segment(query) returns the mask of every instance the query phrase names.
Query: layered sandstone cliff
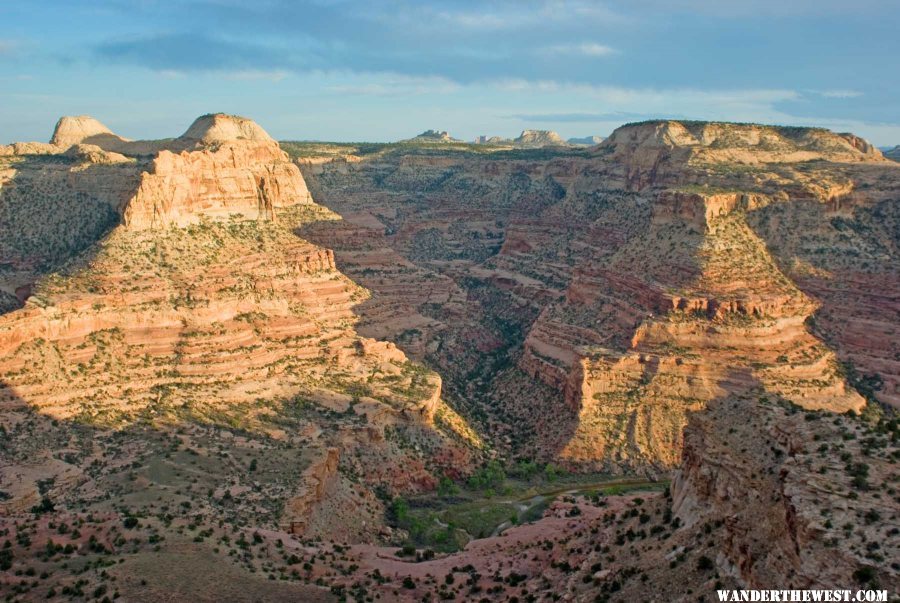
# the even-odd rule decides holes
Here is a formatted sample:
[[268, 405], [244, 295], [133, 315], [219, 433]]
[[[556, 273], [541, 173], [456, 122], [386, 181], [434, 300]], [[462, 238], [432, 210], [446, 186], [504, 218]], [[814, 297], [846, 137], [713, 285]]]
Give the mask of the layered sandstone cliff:
[[744, 222], [741, 211], [761, 202], [746, 194], [704, 195], [671, 191], [659, 195], [646, 233], [621, 247], [601, 270], [582, 268], [571, 282], [564, 303], [550, 305], [540, 316], [529, 334], [520, 366], [529, 373], [563, 390], [568, 403], [580, 414], [579, 426], [562, 456], [582, 460], [599, 457], [623, 461], [649, 461], [675, 467], [681, 457], [681, 434], [689, 412], [702, 409], [705, 403], [728, 392], [741, 392], [755, 382], [803, 407], [836, 411], [860, 410], [865, 401], [844, 382], [836, 370], [837, 357], [807, 332], [804, 323], [816, 306], [784, 277], [760, 240]]
[[124, 225], [130, 229], [158, 228], [169, 225], [183, 225], [198, 221], [201, 217], [226, 218], [232, 215], [273, 220], [282, 208], [312, 201], [298, 168], [290, 162], [274, 141], [268, 140], [261, 141], [233, 139], [216, 143], [215, 147], [177, 153], [166, 150], [161, 151], [141, 177], [140, 185], [132, 198], [127, 201], [122, 212]]
[[[898, 393], [897, 235], [900, 171], [859, 138], [817, 130], [722, 124], [654, 122], [623, 127], [587, 158], [562, 150], [543, 162], [524, 157], [428, 156], [389, 152], [351, 162], [300, 163], [319, 199], [346, 218], [308, 236], [334, 245], [337, 264], [370, 289], [378, 303], [362, 309], [364, 324], [441, 371], [447, 397], [509, 456], [548, 459], [576, 468], [635, 469], [659, 476], [675, 470], [669, 519], [646, 535], [617, 516], [604, 522], [619, 535], [615, 543], [594, 535], [600, 524], [572, 521], [585, 535], [585, 548], [603, 546], [602, 572], [585, 562], [583, 579], [618, 601], [646, 595], [648, 586], [615, 565], [625, 558], [661, 584], [697, 580], [698, 596], [726, 583], [745, 588], [835, 588], [845, 584], [896, 585], [897, 533], [887, 525], [898, 513], [892, 482], [896, 453], [896, 423], [889, 418]], [[532, 558], [526, 540], [516, 558]], [[435, 296], [422, 292], [427, 282], [435, 283]], [[581, 548], [569, 543], [566, 560]], [[465, 554], [446, 563], [461, 565]]]
[[13, 269], [0, 276], [0, 288], [11, 291], [32, 284], [39, 276], [90, 246], [118, 223], [131, 230], [154, 229], [197, 223], [200, 219], [227, 219], [233, 216], [273, 221], [282, 209], [312, 201], [300, 171], [262, 128], [246, 118], [217, 114], [199, 117], [181, 138], [152, 141], [130, 141], [117, 136], [95, 120], [85, 116], [60, 118], [49, 145], [18, 144], [7, 147], [0, 164], [0, 213], [4, 237], [0, 238], [1, 257]]
[[[101, 148], [103, 130], [90, 121], [61, 122], [57, 141], [69, 148], [51, 158], [14, 157], [8, 165], [0, 207], [7, 219], [2, 222], [6, 275], [28, 281], [15, 303], [4, 300], [0, 326], [0, 411], [10, 414], [33, 412], [67, 426], [84, 424], [100, 431], [140, 426], [211, 425], [284, 441], [307, 456], [339, 450], [341, 470], [326, 462], [348, 519], [359, 522], [344, 532], [350, 538], [372, 537], [383, 520], [354, 509], [361, 499], [377, 508], [373, 490], [398, 493], [431, 489], [444, 471], [464, 471], [476, 446], [461, 419], [441, 401], [441, 377], [411, 361], [393, 344], [359, 335], [355, 307], [370, 295], [337, 270], [332, 252], [297, 237], [305, 225], [337, 217], [312, 202], [300, 172], [264, 131], [248, 120], [216, 115], [202, 117], [181, 137], [150, 159]], [[278, 521], [288, 524], [312, 521], [320, 531], [335, 527], [329, 495], [300, 476]], [[89, 226], [70, 247], [41, 248], [39, 237], [48, 233], [65, 242], [64, 230], [79, 222]], [[7, 494], [22, 509], [37, 495], [32, 483]], [[59, 465], [36, 462], [35, 472], [56, 480]], [[0, 472], [0, 484], [16, 478], [5, 469]], [[362, 476], [364, 488], [356, 487], [347, 475]], [[83, 477], [85, 468], [65, 470]]]
[[654, 183], [677, 184], [685, 182], [685, 169], [692, 166], [738, 165], [763, 167], [773, 164], [789, 164], [813, 161], [826, 161], [839, 163], [879, 162], [885, 160], [880, 151], [868, 142], [851, 134], [839, 134], [823, 129], [768, 126], [753, 124], [733, 124], [710, 122], [649, 121], [620, 127], [597, 147], [597, 153], [612, 158], [624, 172], [622, 176], [627, 187], [639, 190]]
[[[681, 436], [688, 414], [726, 392], [739, 392], [758, 380], [767, 388], [807, 408], [860, 409], [864, 400], [843, 376], [850, 356], [885, 383], [874, 395], [886, 402], [895, 395], [891, 337], [863, 342], [861, 319], [831, 329], [832, 337], [813, 326], [840, 303], [846, 318], [856, 302], [861, 316], [876, 306], [887, 334], [891, 301], [871, 298], [866, 289], [823, 296], [824, 286], [798, 274], [793, 256], [834, 245], [834, 241], [807, 242], [807, 238], [834, 227], [830, 215], [866, 226], [843, 227], [843, 238], [854, 232], [856, 248], [873, 249], [852, 262], [857, 275], [867, 263], [882, 280], [896, 246], [874, 250], [891, 239], [890, 226], [867, 233], [871, 213], [888, 209], [893, 166], [862, 140], [821, 130], [726, 124], [652, 122], [622, 127], [588, 159], [565, 152], [545, 161], [422, 156], [392, 152], [352, 163], [300, 164], [325, 202], [354, 226], [337, 225], [326, 236], [348, 273], [374, 291], [380, 302], [366, 309], [364, 322], [384, 337], [398, 331], [397, 344], [437, 365], [462, 406], [477, 397], [506, 417], [489, 425], [501, 440], [517, 425], [522, 430], [510, 440], [576, 463], [672, 467], [680, 461]], [[424, 277], [436, 282], [451, 278], [455, 291], [428, 298], [416, 284]], [[546, 418], [553, 408], [564, 409], [551, 423]], [[380, 307], [403, 308], [394, 314], [379, 312]], [[403, 276], [388, 267], [403, 262]], [[804, 257], [808, 265], [826, 257]], [[794, 224], [800, 214], [810, 223]]]
[[899, 577], [889, 561], [896, 558], [900, 541], [895, 530], [887, 526], [897, 515], [897, 504], [888, 487], [895, 464], [884, 444], [892, 437], [885, 424], [816, 412], [798, 412], [790, 405], [757, 390], [742, 396], [730, 396], [713, 402], [705, 412], [692, 415], [685, 432], [683, 460], [672, 484], [673, 511], [687, 532], [710, 524], [721, 526], [712, 533], [718, 552], [715, 562], [719, 571], [738, 580], [743, 588], [832, 588], [840, 584], [860, 583], [860, 569], [870, 573], [872, 582], [894, 589]]

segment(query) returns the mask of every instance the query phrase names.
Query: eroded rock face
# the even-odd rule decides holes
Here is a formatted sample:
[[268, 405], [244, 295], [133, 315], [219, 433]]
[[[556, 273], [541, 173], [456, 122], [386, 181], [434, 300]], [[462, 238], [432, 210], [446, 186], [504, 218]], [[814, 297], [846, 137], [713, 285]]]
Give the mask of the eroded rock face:
[[201, 149], [176, 153], [167, 150], [161, 151], [141, 177], [140, 185], [133, 197], [127, 201], [123, 211], [123, 224], [130, 229], [160, 228], [170, 225], [183, 225], [196, 222], [201, 218], [226, 218], [231, 215], [273, 220], [281, 209], [298, 204], [311, 203], [311, 197], [298, 168], [290, 162], [274, 141], [249, 142], [233, 141], [218, 143], [214, 149]]
[[[299, 240], [293, 232], [306, 220], [331, 219], [321, 208], [302, 207], [289, 208], [279, 223], [249, 220], [207, 221], [186, 228], [170, 226], [163, 231], [115, 229], [84, 264], [71, 265], [64, 274], [40, 283], [23, 308], [0, 317], [0, 373], [4, 374], [3, 393], [9, 402], [17, 399], [59, 420], [83, 419], [101, 425], [128, 425], [148, 414], [161, 417], [182, 409], [198, 416], [231, 416], [255, 429], [268, 429], [247, 413], [260, 399], [289, 407], [301, 400], [324, 406], [335, 403], [327, 392], [354, 391], [342, 404], [352, 401], [361, 426], [334, 427], [325, 439], [345, 450], [368, 447], [363, 466], [380, 456], [377, 466], [359, 470], [375, 483], [385, 480], [393, 490], [426, 487], [435, 480], [424, 466], [402, 460], [395, 443], [384, 439], [384, 429], [416, 432], [411, 437], [441, 456], [442, 437], [432, 429], [436, 414], [449, 412], [440, 400], [441, 378], [414, 364], [393, 344], [360, 337], [355, 331], [353, 306], [367, 294], [336, 270], [332, 252]], [[446, 458], [460, 458], [450, 445]]]
[[[896, 537], [880, 519], [896, 516], [896, 502], [883, 497], [884, 489], [879, 486], [894, 469], [890, 456], [874, 451], [862, 443], [879, 437], [871, 424], [829, 414], [801, 412], [757, 391], [754, 396], [730, 397], [712, 403], [705, 412], [692, 415], [685, 432], [683, 461], [672, 484], [673, 510], [688, 531], [710, 523], [722, 526], [713, 533], [721, 552], [716, 562], [721, 571], [738, 579], [745, 588], [767, 588], [778, 583], [801, 589], [856, 582], [854, 574], [859, 568], [884, 566], [884, 554], [871, 555], [873, 550], [882, 550], [887, 557], [896, 556]], [[881, 578], [887, 585], [897, 580], [894, 572], [883, 572]], [[840, 442], [841, 458], [828, 449]], [[879, 547], [864, 546], [868, 542], [879, 542]]]
[[581, 269], [571, 283], [564, 302], [548, 306], [536, 321], [525, 344], [521, 368], [563, 391], [568, 404], [580, 414], [579, 427], [563, 454], [582, 461], [597, 456], [624, 461], [657, 462], [673, 468], [681, 459], [681, 434], [689, 412], [701, 410], [708, 401], [729, 392], [741, 392], [756, 381], [803, 407], [835, 411], [861, 410], [866, 401], [848, 387], [836, 370], [837, 357], [807, 331], [803, 323], [816, 310], [812, 301], [791, 285], [737, 210], [757, 203], [739, 194], [709, 196], [669, 191], [657, 198], [647, 233], [620, 247], [601, 270]]
[[563, 146], [568, 143], [556, 132], [547, 130], [524, 130], [517, 138], [513, 140], [513, 143], [519, 146], [526, 147], [557, 146]]
[[[287, 499], [295, 501], [282, 520], [310, 526], [314, 534], [340, 529], [345, 538], [369, 538], [383, 523], [374, 489], [393, 495], [432, 489], [439, 475], [466, 470], [478, 445], [465, 430], [465, 422], [441, 401], [441, 377], [410, 361], [394, 344], [357, 334], [354, 307], [369, 296], [335, 267], [333, 252], [297, 237], [303, 225], [337, 218], [313, 202], [298, 169], [262, 129], [245, 119], [218, 115], [200, 118], [182, 138], [153, 144], [168, 146], [151, 159], [134, 154], [129, 142], [105, 147], [104, 132], [90, 120], [62, 121], [58, 138], [69, 147], [47, 158], [14, 157], [4, 166], [1, 210], [21, 219], [2, 221], [6, 272], [27, 284], [12, 283], [3, 298], [0, 331], [0, 410], [11, 413], [32, 412], [64, 425], [83, 424], [97, 430], [136, 429], [135, 425], [216, 425], [219, 430], [239, 427], [255, 437], [282, 440], [311, 464]], [[80, 223], [85, 231], [70, 247], [35, 247], [37, 235], [50, 232], [58, 243]], [[8, 495], [15, 509], [31, 508], [38, 493], [29, 482]], [[60, 466], [35, 460], [35, 479], [57, 479]], [[65, 467], [79, 485], [85, 468]], [[42, 272], [62, 266], [51, 278], [39, 278]], [[0, 483], [20, 479], [0, 471]], [[29, 215], [35, 224], [16, 232]], [[347, 474], [364, 476], [363, 488]], [[92, 217], [102, 208], [103, 223]], [[313, 458], [321, 451], [324, 465]]]
[[[331, 241], [348, 273], [375, 291], [380, 301], [365, 312], [365, 328], [396, 340], [402, 348], [439, 366], [447, 389], [464, 399], [485, 396], [484, 406], [501, 405], [506, 416], [531, 428], [509, 439], [579, 466], [674, 468], [681, 460], [682, 431], [689, 414], [725, 393], [740, 393], [757, 384], [807, 409], [859, 410], [865, 402], [847, 381], [842, 363], [851, 356], [883, 376], [885, 386], [874, 395], [887, 402], [894, 396], [894, 369], [883, 337], [863, 344], [861, 321], [830, 327], [831, 333], [846, 333], [842, 343], [811, 326], [838, 304], [838, 292], [822, 298], [823, 287], [799, 276], [794, 258], [825, 265], [807, 251], [814, 244], [835, 250], [832, 216], [867, 225], [853, 230], [867, 258], [839, 260], [891, 280], [888, 259], [896, 250], [874, 249], [890, 238], [891, 217], [882, 229], [865, 234], [876, 212], [888, 212], [894, 168], [868, 146], [850, 137], [819, 130], [653, 121], [621, 128], [588, 159], [563, 150], [547, 161], [387, 154], [361, 161], [300, 163], [323, 201], [346, 218], [320, 239]], [[886, 334], [890, 303], [850, 294], [844, 286], [841, 294], [880, 311]], [[814, 170], [801, 163], [814, 155], [825, 162]], [[423, 295], [422, 282], [433, 282], [435, 295]], [[503, 435], [508, 428], [499, 421], [490, 427]]]
[[624, 185], [637, 191], [655, 183], [681, 184], [687, 165], [703, 166], [727, 164], [736, 165], [760, 165], [824, 160], [839, 163], [871, 162], [884, 161], [881, 152], [871, 144], [851, 134], [838, 134], [822, 129], [767, 126], [752, 124], [729, 124], [706, 122], [650, 121], [620, 127], [597, 148], [599, 153], [608, 154], [624, 168]]
[[312, 201], [302, 176], [278, 145], [265, 131], [251, 120], [236, 116], [213, 114], [198, 118], [181, 137], [167, 144], [167, 149], [161, 150], [142, 175], [136, 194], [123, 206], [123, 224], [130, 229], [156, 228], [193, 223], [202, 218], [225, 218], [236, 215], [252, 218], [274, 220], [280, 209]]
[[137, 230], [195, 223], [202, 219], [224, 219], [233, 215], [256, 219], [275, 220], [280, 209], [312, 201], [300, 171], [261, 127], [246, 118], [217, 114], [199, 117], [181, 138], [156, 141], [130, 141], [112, 134], [106, 127], [90, 117], [65, 117], [59, 120], [51, 144], [28, 143], [6, 146], [0, 166], [0, 210], [5, 216], [8, 233], [0, 244], [4, 259], [16, 268], [7, 278], [10, 289], [33, 282], [39, 274], [92, 244], [120, 220], [128, 229]]
[[283, 517], [285, 530], [291, 534], [302, 535], [306, 532], [308, 522], [314, 507], [326, 497], [330, 483], [338, 478], [337, 474], [340, 457], [340, 448], [328, 448], [304, 473], [296, 495], [286, 502]]

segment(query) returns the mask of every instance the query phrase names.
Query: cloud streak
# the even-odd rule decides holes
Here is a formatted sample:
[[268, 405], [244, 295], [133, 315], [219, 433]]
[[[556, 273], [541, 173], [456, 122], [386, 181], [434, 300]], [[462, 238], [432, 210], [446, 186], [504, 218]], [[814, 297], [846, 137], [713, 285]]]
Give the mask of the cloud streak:
[[833, 98], [842, 99], [857, 98], [863, 96], [862, 92], [854, 90], [824, 90], [817, 93], [826, 98]]
[[592, 42], [587, 42], [579, 44], [565, 44], [546, 47], [543, 51], [552, 55], [579, 55], [589, 57], [604, 57], [617, 54], [616, 50], [609, 46]]

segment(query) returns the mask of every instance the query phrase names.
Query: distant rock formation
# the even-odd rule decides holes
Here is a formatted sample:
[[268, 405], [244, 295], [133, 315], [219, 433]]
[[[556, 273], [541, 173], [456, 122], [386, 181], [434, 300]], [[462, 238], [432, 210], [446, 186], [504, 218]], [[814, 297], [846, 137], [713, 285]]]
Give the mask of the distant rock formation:
[[883, 160], [882, 153], [870, 143], [850, 133], [835, 133], [825, 129], [713, 122], [669, 121], [662, 120], [623, 125], [604, 141], [603, 146], [619, 152], [627, 148], [633, 151], [644, 151], [666, 149], [684, 149], [689, 154], [718, 162], [758, 163], [795, 162], [823, 159], [839, 162], [878, 161]]
[[566, 141], [559, 136], [556, 132], [547, 130], [523, 130], [519, 137], [512, 141], [518, 146], [527, 147], [560, 146], [567, 146]]
[[623, 125], [614, 131], [597, 149], [599, 153], [608, 154], [624, 168], [628, 187], [639, 190], [651, 183], [675, 176], [688, 164], [729, 164], [760, 165], [780, 163], [794, 163], [821, 160], [839, 163], [876, 162], [886, 161], [881, 152], [867, 141], [852, 134], [837, 133], [821, 128], [811, 128], [732, 123], [657, 120]]
[[568, 143], [574, 145], [582, 145], [593, 146], [601, 143], [604, 139], [603, 137], [592, 135], [593, 136], [579, 137], [574, 137], [567, 140]]
[[[76, 161], [79, 166], [77, 174], [65, 179], [67, 186], [87, 191], [108, 203], [119, 213], [125, 226], [130, 229], [156, 228], [172, 224], [182, 225], [199, 220], [201, 216], [222, 218], [234, 215], [274, 220], [277, 209], [312, 201], [299, 170], [264, 129], [248, 118], [218, 113], [201, 116], [179, 138], [147, 141], [131, 141], [115, 134], [101, 122], [89, 116], [63, 117], [58, 121], [49, 145], [41, 143], [19, 143], [0, 148], [0, 156], [41, 154], [65, 156]], [[126, 169], [98, 173], [83, 166], [127, 164]], [[64, 166], [45, 166], [44, 176]]]
[[477, 137], [474, 141], [475, 144], [505, 145], [526, 148], [536, 148], [548, 146], [569, 146], [569, 143], [560, 137], [556, 132], [545, 130], [523, 130], [517, 138], [512, 139], [495, 136], [489, 137], [484, 135]]
[[244, 140], [270, 143], [274, 141], [265, 130], [252, 120], [240, 116], [218, 113], [204, 115], [196, 119], [186, 132], [180, 137], [181, 141], [194, 141], [198, 144], [208, 145], [231, 142], [237, 140]]
[[493, 136], [489, 137], [485, 135], [477, 136], [473, 143], [477, 144], [511, 144], [513, 140], [497, 136]]
[[896, 146], [883, 152], [884, 157], [896, 161], [900, 161], [900, 145]]
[[455, 138], [454, 138], [446, 131], [441, 131], [429, 129], [415, 137], [407, 140], [406, 142], [426, 142], [449, 143], [453, 143], [464, 142]]
[[84, 115], [80, 116], [66, 116], [59, 118], [49, 144], [68, 149], [70, 146], [82, 143], [98, 144], [102, 141], [108, 144], [125, 142], [125, 140], [116, 135], [102, 123], [90, 116]]

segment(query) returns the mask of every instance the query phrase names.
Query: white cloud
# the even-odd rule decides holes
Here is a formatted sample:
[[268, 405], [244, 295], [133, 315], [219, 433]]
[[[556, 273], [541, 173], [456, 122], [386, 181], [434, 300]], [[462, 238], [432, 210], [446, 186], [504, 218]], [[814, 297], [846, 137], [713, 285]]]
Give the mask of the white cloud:
[[273, 82], [279, 82], [291, 75], [286, 70], [239, 70], [224, 73], [224, 78], [232, 80], [265, 80]]
[[581, 23], [589, 22], [597, 24], [620, 23], [627, 20], [624, 16], [591, 0], [544, 0], [536, 5], [526, 6], [521, 2], [509, 2], [490, 5], [492, 10], [474, 11], [459, 11], [443, 10], [436, 13], [435, 17], [450, 26], [473, 30], [509, 30], [555, 22], [562, 23], [577, 21]]
[[[290, 71], [282, 70], [262, 70], [246, 69], [248, 70], [215, 71], [204, 74], [205, 77], [237, 81], [258, 81], [263, 80], [277, 83], [285, 79], [291, 75]], [[157, 75], [165, 79], [174, 80], [185, 79], [192, 75], [189, 72], [175, 69], [156, 70]]]
[[801, 95], [796, 91], [784, 89], [723, 89], [663, 88], [635, 88], [562, 82], [549, 80], [499, 79], [475, 84], [479, 86], [486, 85], [509, 93], [525, 92], [532, 94], [558, 95], [581, 104], [581, 111], [588, 105], [591, 111], [656, 112], [666, 112], [699, 115], [709, 112], [719, 115], [738, 110], [743, 114], [770, 112], [775, 103], [798, 99]]
[[863, 97], [863, 93], [859, 91], [853, 90], [833, 89], [835, 90], [826, 90], [816, 92], [821, 96], [827, 98], [843, 99]]
[[585, 42], [578, 44], [573, 44], [557, 45], [545, 47], [537, 52], [552, 54], [577, 55], [592, 57], [602, 57], [617, 54], [616, 50], [606, 45], [592, 42]]

